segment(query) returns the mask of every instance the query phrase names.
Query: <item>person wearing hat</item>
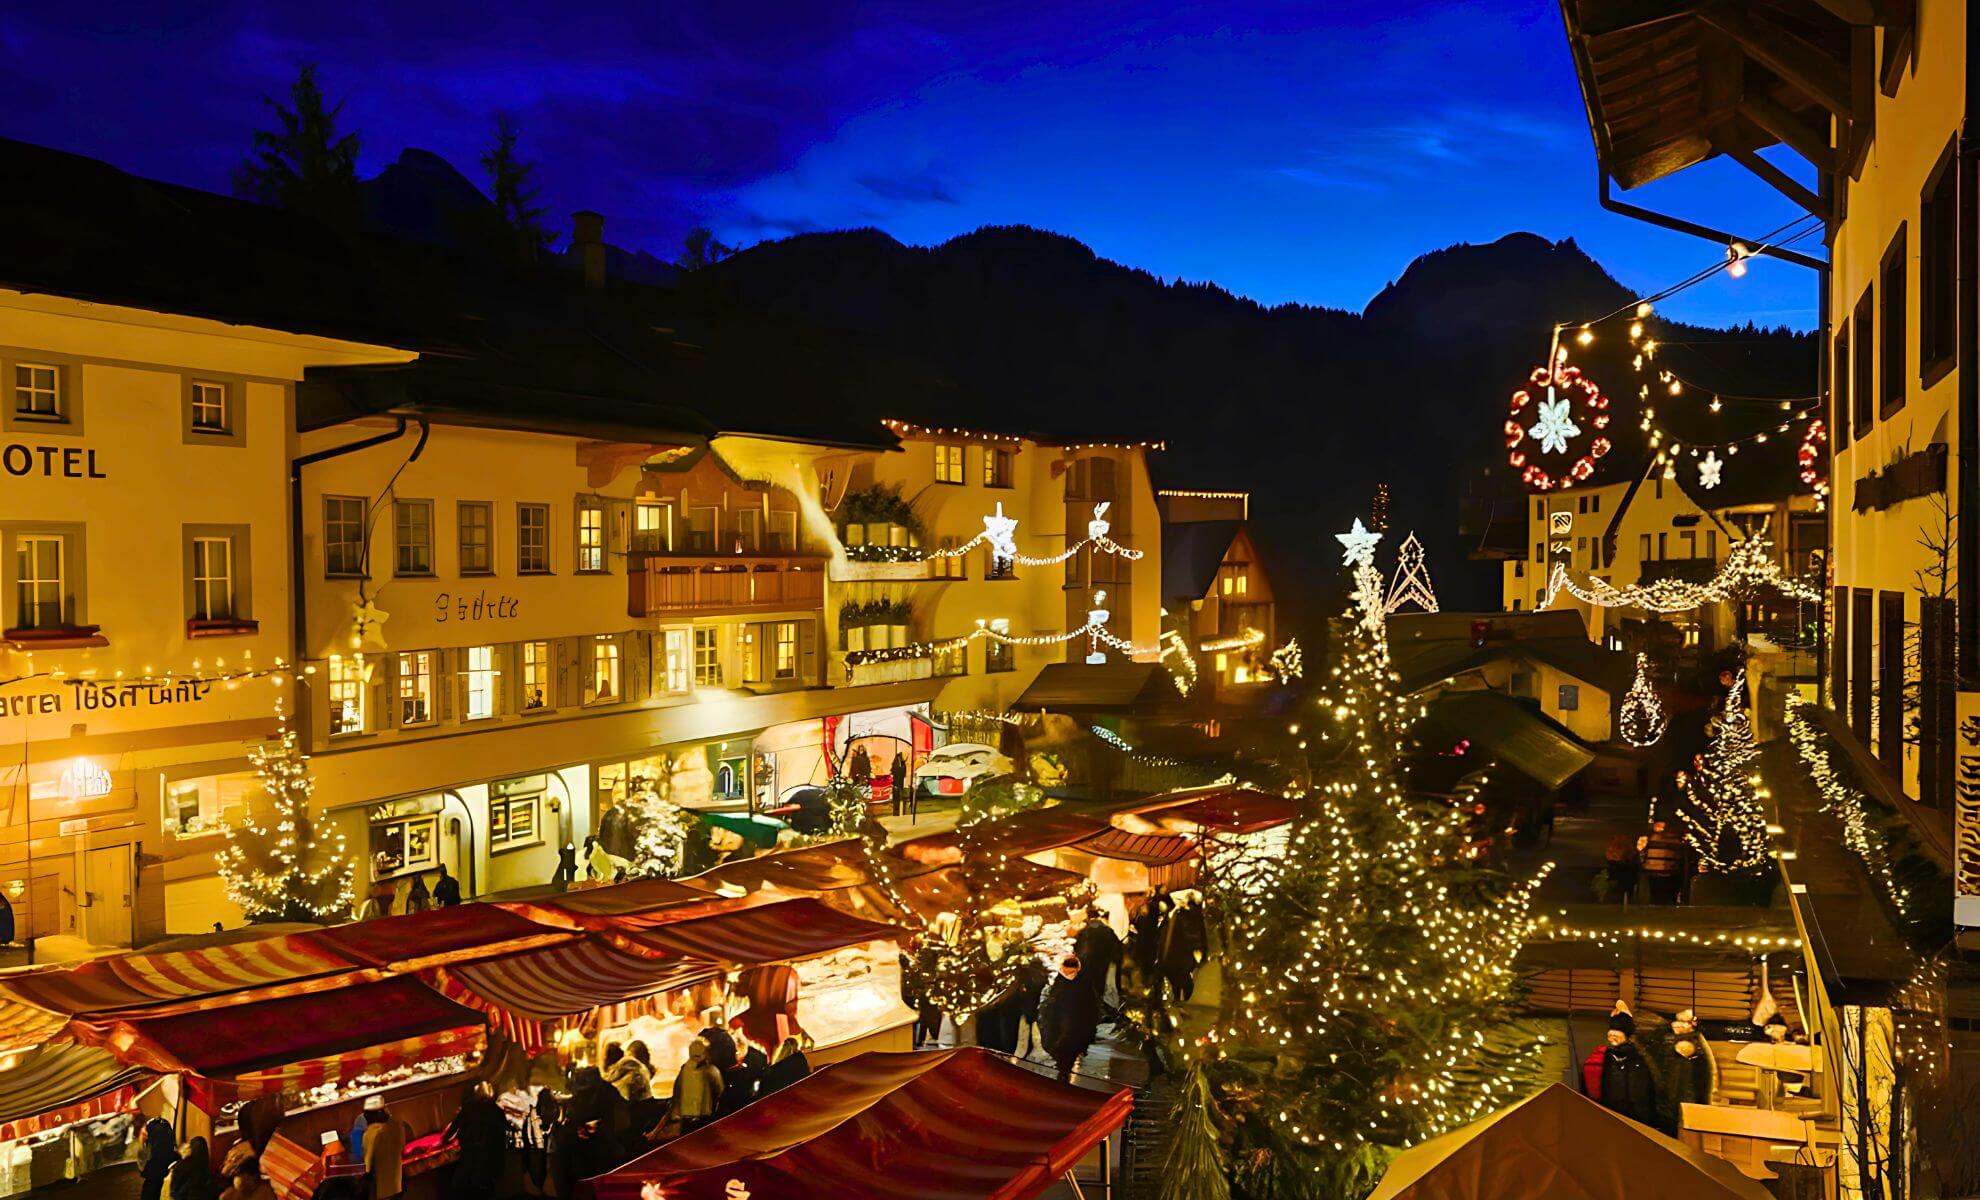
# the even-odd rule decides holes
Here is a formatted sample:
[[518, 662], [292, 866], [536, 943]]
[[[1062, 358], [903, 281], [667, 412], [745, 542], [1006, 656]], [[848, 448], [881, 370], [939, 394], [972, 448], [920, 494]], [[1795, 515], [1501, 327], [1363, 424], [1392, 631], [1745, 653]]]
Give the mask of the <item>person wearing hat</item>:
[[1603, 1106], [1648, 1126], [1655, 1127], [1658, 1119], [1655, 1083], [1647, 1060], [1634, 1042], [1635, 1022], [1627, 1007], [1619, 1002], [1609, 1021], [1606, 1046], [1601, 1061], [1598, 1099]]
[[1041, 1001], [1039, 1025], [1041, 1043], [1054, 1060], [1060, 1082], [1069, 1082], [1072, 1073], [1096, 1035], [1100, 1016], [1100, 1000], [1094, 989], [1080, 978], [1081, 962], [1077, 956], [1069, 954], [1062, 960], [1058, 974], [1050, 983]]
[[407, 1138], [405, 1125], [391, 1115], [380, 1095], [374, 1094], [365, 1099], [362, 1116], [365, 1124], [362, 1140], [362, 1159], [369, 1185], [370, 1200], [390, 1200], [403, 1192], [403, 1156]]

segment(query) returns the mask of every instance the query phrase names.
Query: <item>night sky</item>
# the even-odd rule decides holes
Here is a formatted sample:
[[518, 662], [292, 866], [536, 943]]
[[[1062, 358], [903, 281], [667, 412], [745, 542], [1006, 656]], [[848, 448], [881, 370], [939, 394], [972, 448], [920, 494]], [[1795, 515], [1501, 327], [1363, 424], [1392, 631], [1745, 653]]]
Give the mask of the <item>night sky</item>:
[[[672, 258], [684, 229], [700, 223], [743, 245], [800, 231], [874, 225], [909, 243], [933, 243], [986, 224], [1028, 224], [1072, 235], [1105, 256], [1164, 276], [1209, 281], [1267, 303], [1294, 301], [1358, 309], [1419, 252], [1523, 229], [1576, 240], [1630, 287], [1646, 291], [1712, 260], [1710, 245], [1608, 214], [1597, 206], [1593, 149], [1555, 2], [1180, 3], [610, 3], [429, 0], [390, 3], [89, 3], [8, 4], [0, 18], [0, 134], [103, 158], [133, 172], [222, 191], [264, 113], [261, 97], [285, 92], [299, 63], [311, 61], [362, 141], [362, 173], [373, 174], [409, 145], [438, 151], [480, 182], [476, 160], [496, 112], [514, 115], [560, 234], [566, 212], [588, 206], [608, 215], [607, 238]], [[1815, 278], [1803, 269], [1761, 260], [1745, 278], [1693, 289], [1666, 311], [1700, 322], [1813, 325]], [[1630, 194], [1630, 199], [1756, 235], [1798, 213], [1739, 168], [1720, 162]]]

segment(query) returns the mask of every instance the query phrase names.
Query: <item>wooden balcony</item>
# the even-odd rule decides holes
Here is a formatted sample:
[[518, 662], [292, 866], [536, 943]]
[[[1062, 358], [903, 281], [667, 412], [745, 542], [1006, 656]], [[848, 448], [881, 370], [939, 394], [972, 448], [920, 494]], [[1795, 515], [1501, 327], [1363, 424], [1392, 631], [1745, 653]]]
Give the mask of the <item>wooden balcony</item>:
[[648, 557], [628, 574], [630, 616], [639, 617], [679, 614], [820, 609], [823, 602], [826, 560], [820, 557], [739, 555], [712, 557], [657, 556]]

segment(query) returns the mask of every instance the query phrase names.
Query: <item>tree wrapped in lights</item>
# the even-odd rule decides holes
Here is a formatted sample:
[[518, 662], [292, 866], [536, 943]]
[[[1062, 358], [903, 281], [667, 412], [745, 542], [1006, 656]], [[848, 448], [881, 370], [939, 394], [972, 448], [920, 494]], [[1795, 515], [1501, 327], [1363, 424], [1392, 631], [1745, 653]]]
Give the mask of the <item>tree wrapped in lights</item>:
[[309, 815], [309, 799], [314, 785], [297, 737], [285, 724], [273, 744], [250, 751], [250, 760], [273, 810], [268, 823], [257, 822], [251, 812], [242, 826], [226, 830], [227, 843], [216, 855], [216, 864], [230, 899], [241, 907], [250, 922], [314, 922], [351, 913], [357, 864], [346, 852], [343, 834], [332, 826], [327, 838], [318, 839]]
[[1647, 654], [1638, 653], [1635, 677], [1622, 705], [1619, 721], [1621, 736], [1632, 746], [1639, 748], [1651, 746], [1661, 739], [1668, 727], [1668, 717], [1649, 679]]
[[1412, 797], [1401, 785], [1406, 739], [1423, 706], [1398, 694], [1385, 638], [1383, 582], [1372, 566], [1373, 539], [1359, 529], [1344, 538], [1357, 589], [1322, 708], [1329, 718], [1315, 772], [1314, 816], [1294, 830], [1277, 867], [1256, 887], [1223, 898], [1224, 954], [1221, 1009], [1208, 1032], [1181, 1040], [1179, 1050], [1208, 1074], [1216, 1117], [1177, 1129], [1222, 1127], [1230, 1131], [1232, 1173], [1247, 1196], [1338, 1198], [1365, 1194], [1395, 1151], [1480, 1116], [1516, 1097], [1531, 1081], [1539, 1040], [1513, 1034], [1514, 958], [1532, 924], [1527, 912], [1535, 880], [1516, 883], [1464, 859], [1462, 815], [1446, 800]]
[[636, 831], [630, 874], [644, 878], [672, 878], [682, 873], [691, 823], [688, 813], [653, 789], [637, 793], [631, 803], [633, 820]]
[[1745, 676], [1741, 670], [1730, 688], [1712, 742], [1685, 783], [1691, 802], [1684, 812], [1687, 840], [1698, 855], [1702, 869], [1725, 874], [1751, 874], [1766, 864], [1768, 848], [1764, 802], [1767, 795], [1758, 773], [1759, 753], [1747, 714]]

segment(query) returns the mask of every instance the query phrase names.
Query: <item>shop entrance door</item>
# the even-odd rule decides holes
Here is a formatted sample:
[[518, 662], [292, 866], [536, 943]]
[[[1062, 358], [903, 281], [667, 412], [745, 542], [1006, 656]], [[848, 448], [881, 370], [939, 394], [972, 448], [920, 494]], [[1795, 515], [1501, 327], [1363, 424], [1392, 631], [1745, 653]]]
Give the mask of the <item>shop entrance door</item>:
[[78, 890], [84, 905], [84, 935], [91, 944], [99, 946], [129, 946], [133, 931], [132, 845], [126, 844], [87, 851], [85, 875]]

